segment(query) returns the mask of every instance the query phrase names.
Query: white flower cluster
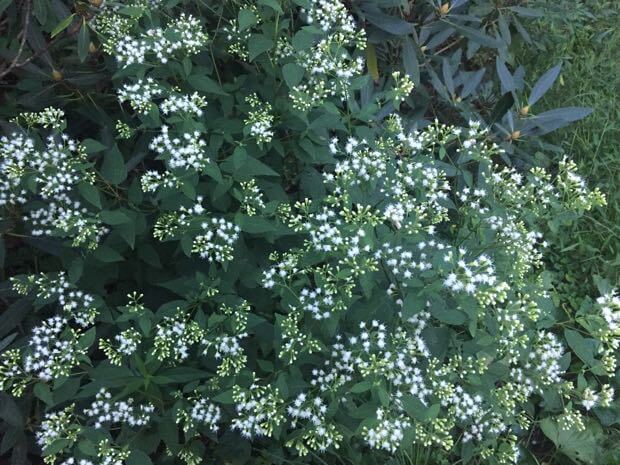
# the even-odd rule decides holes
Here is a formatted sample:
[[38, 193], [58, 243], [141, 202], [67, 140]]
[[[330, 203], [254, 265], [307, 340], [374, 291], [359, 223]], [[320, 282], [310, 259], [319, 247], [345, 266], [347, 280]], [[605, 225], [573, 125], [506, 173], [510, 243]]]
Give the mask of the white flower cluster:
[[219, 429], [219, 423], [221, 420], [221, 411], [220, 407], [207, 401], [207, 399], [200, 397], [195, 400], [191, 405], [191, 408], [189, 412], [189, 416], [194, 423], [206, 426], [212, 431], [217, 432]]
[[247, 438], [264, 437], [270, 437], [275, 427], [281, 423], [284, 419], [281, 409], [283, 402], [279, 394], [278, 389], [270, 386], [261, 386], [254, 384], [247, 390], [243, 389], [238, 386], [234, 386], [233, 391], [233, 398], [235, 405], [237, 416], [231, 421], [231, 428], [240, 432], [241, 435]]
[[561, 359], [564, 354], [564, 346], [558, 339], [556, 335], [548, 331], [539, 331], [535, 350], [529, 351], [529, 361], [523, 366], [527, 369], [530, 369], [536, 373], [540, 382], [539, 390], [546, 386], [562, 383], [562, 375], [564, 371], [561, 367], [560, 363]]
[[63, 110], [58, 109], [51, 107], [49, 107], [39, 112], [29, 112], [23, 113], [13, 120], [13, 121], [17, 123], [21, 120], [25, 122], [27, 126], [41, 126], [45, 128], [49, 128], [60, 131], [66, 126], [65, 114]]
[[203, 31], [199, 19], [187, 14], [183, 13], [166, 29], [158, 28], [149, 29], [138, 37], [126, 36], [121, 38], [116, 41], [114, 53], [120, 65], [124, 67], [134, 64], [142, 64], [146, 62], [147, 57], [152, 57], [157, 60], [157, 64], [166, 64], [179, 50], [188, 55], [198, 53], [205, 45], [208, 39], [207, 35]]
[[175, 363], [178, 363], [188, 358], [191, 346], [199, 342], [203, 336], [202, 331], [198, 324], [194, 321], [186, 321], [187, 317], [179, 308], [175, 316], [167, 316], [163, 318], [162, 322], [157, 325], [154, 340], [153, 353], [158, 360], [164, 360], [168, 359]]
[[84, 148], [65, 134], [50, 136], [43, 151], [36, 149], [34, 141], [22, 135], [14, 134], [9, 138], [3, 136], [0, 140], [0, 169], [4, 175], [0, 181], [0, 207], [11, 204], [24, 204], [28, 199], [28, 191], [38, 194], [45, 204], [39, 208], [33, 208], [24, 215], [24, 220], [31, 223], [33, 236], [52, 235], [63, 237], [72, 237], [74, 246], [85, 245], [89, 248], [95, 248], [102, 236], [108, 232], [107, 228], [103, 227], [98, 217], [71, 196], [78, 183], [93, 183], [93, 175], [88, 165]]
[[54, 299], [58, 301], [64, 310], [79, 326], [84, 327], [90, 326], [99, 312], [95, 301], [94, 296], [76, 288], [69, 281], [66, 273], [63, 271], [55, 275], [44, 274], [30, 275], [23, 279], [13, 279], [13, 288], [20, 294], [25, 295], [32, 291], [36, 292], [37, 297], [46, 299]]
[[238, 240], [241, 229], [238, 226], [222, 218], [213, 218], [209, 221], [206, 221], [201, 224], [204, 233], [196, 236], [192, 245], [192, 252], [199, 254], [200, 257], [211, 262], [218, 262], [223, 263], [229, 261], [233, 258], [234, 244]]
[[112, 395], [107, 389], [103, 388], [96, 394], [95, 400], [90, 407], [84, 410], [85, 415], [94, 421], [93, 426], [98, 429], [102, 428], [106, 424], [124, 424], [133, 427], [141, 427], [147, 425], [151, 419], [154, 410], [154, 406], [150, 404], [143, 404], [135, 405], [133, 397], [120, 401], [112, 401]]
[[201, 172], [210, 161], [206, 153], [206, 142], [200, 138], [200, 134], [197, 130], [192, 133], [185, 133], [180, 137], [171, 138], [168, 125], [161, 126], [161, 134], [155, 137], [151, 142], [149, 148], [157, 153], [159, 158], [165, 159], [170, 169], [193, 169]]
[[389, 411], [379, 408], [376, 412], [376, 416], [378, 423], [373, 427], [364, 427], [362, 434], [369, 446], [376, 449], [382, 449], [393, 453], [397, 451], [400, 446], [403, 439], [405, 430], [413, 425], [411, 421], [403, 415], [390, 415]]
[[335, 292], [330, 289], [318, 287], [314, 289], [306, 288], [302, 289], [299, 295], [300, 306], [302, 310], [310, 312], [316, 320], [321, 320], [331, 317], [336, 307]]
[[250, 105], [251, 111], [248, 112], [248, 115], [244, 123], [249, 134], [256, 139], [259, 144], [270, 142], [274, 136], [274, 132], [272, 128], [274, 120], [274, 116], [271, 114], [272, 108], [268, 102], [262, 102], [255, 93], [245, 98], [247, 103]]
[[167, 115], [184, 114], [188, 114], [193, 116], [200, 117], [203, 115], [203, 108], [207, 106], [207, 102], [205, 98], [196, 92], [190, 95], [180, 95], [174, 94], [169, 96], [161, 103], [160, 107], [162, 114]]
[[364, 30], [357, 27], [354, 20], [340, 0], [311, 0], [309, 8], [304, 11], [308, 24], [315, 25], [323, 32], [324, 36], [312, 47], [306, 50], [297, 51], [289, 43], [283, 42], [279, 43], [278, 53], [285, 60], [292, 58], [303, 68], [308, 76], [307, 81], [297, 85], [292, 90], [292, 96], [293, 106], [305, 111], [319, 104], [329, 97], [336, 97], [342, 100], [347, 99], [354, 79], [362, 73], [364, 66], [364, 59], [361, 55], [355, 58], [351, 57], [349, 49], [353, 48], [364, 49], [366, 44]]
[[608, 327], [609, 337], [617, 348], [620, 343], [620, 297], [615, 290], [597, 298], [596, 302], [599, 306], [601, 314]]
[[103, 338], [100, 342], [100, 347], [104, 352], [110, 361], [112, 363], [120, 366], [122, 362], [123, 357], [132, 355], [137, 350], [142, 338], [141, 334], [137, 330], [130, 328], [115, 336], [116, 346], [112, 345], [109, 340]]
[[154, 98], [159, 96], [165, 91], [151, 76], [144, 79], [140, 79], [136, 82], [131, 84], [126, 84], [119, 88], [117, 92], [118, 98], [120, 103], [127, 101], [136, 112], [143, 114], [147, 114], [151, 108]]
[[93, 216], [89, 209], [83, 206], [80, 201], [74, 200], [64, 194], [60, 194], [47, 204], [47, 206], [32, 210], [24, 218], [33, 228], [31, 232], [33, 236], [52, 236], [57, 235], [63, 237], [67, 236], [73, 238], [72, 246], [77, 247], [83, 245], [90, 249], [96, 248], [103, 237], [109, 233], [109, 229], [101, 224], [98, 216]]
[[[67, 320], [58, 316], [43, 320], [42, 324], [33, 328], [29, 343], [29, 348], [23, 360], [23, 371], [46, 381], [50, 381], [57, 377], [69, 375], [72, 368], [78, 364], [81, 356], [86, 353], [85, 349], [79, 347], [77, 339], [80, 334], [67, 327]], [[65, 331], [69, 334], [60, 336]]]
[[339, 448], [339, 444], [343, 437], [338, 431], [335, 425], [327, 419], [327, 406], [323, 400], [319, 397], [313, 397], [309, 396], [305, 393], [300, 393], [286, 409], [288, 415], [291, 419], [290, 428], [300, 428], [301, 435], [288, 442], [287, 446], [291, 446], [295, 448], [301, 456], [306, 455], [311, 450], [326, 451], [329, 447]]
[[53, 412], [46, 413], [44, 419], [41, 423], [40, 427], [36, 433], [36, 438], [37, 444], [43, 448], [48, 447], [56, 441], [60, 439], [66, 440], [69, 445], [77, 439], [77, 431], [74, 425], [74, 405], [68, 405], [65, 409]]
[[248, 216], [254, 216], [265, 208], [265, 203], [263, 194], [257, 185], [255, 178], [249, 181], [240, 183], [240, 199], [242, 208]]

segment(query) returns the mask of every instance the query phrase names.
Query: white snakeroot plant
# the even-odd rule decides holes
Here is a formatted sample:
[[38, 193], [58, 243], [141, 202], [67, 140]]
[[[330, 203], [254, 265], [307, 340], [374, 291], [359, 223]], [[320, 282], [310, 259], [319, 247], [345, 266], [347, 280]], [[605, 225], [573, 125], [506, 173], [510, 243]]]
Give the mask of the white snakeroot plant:
[[391, 110], [415, 90], [408, 75], [395, 73], [384, 91], [363, 76], [365, 36], [345, 4], [337, 0], [215, 2], [164, 2], [138, 1], [104, 3], [91, 23], [117, 72], [112, 83], [123, 112], [113, 114], [117, 130], [101, 127], [101, 140], [74, 141], [60, 110], [49, 109], [14, 120], [29, 127], [0, 140], [0, 206], [3, 216], [26, 225], [27, 241], [47, 254], [23, 265], [25, 269], [66, 270], [14, 278], [14, 290], [38, 310], [23, 318], [24, 337], [8, 336], [0, 360], [0, 388], [16, 396], [34, 396], [36, 439], [47, 461], [70, 465], [121, 465], [143, 461], [197, 465], [216, 455], [228, 463], [225, 449], [246, 450], [271, 462], [276, 450], [283, 461], [322, 460], [337, 450], [353, 463], [370, 464], [429, 456], [436, 464], [516, 465], [533, 428], [550, 423], [562, 430], [581, 430], [594, 421], [590, 414], [613, 404], [620, 315], [617, 291], [607, 289], [564, 321], [553, 293], [553, 280], [545, 268], [551, 228], [606, 202], [601, 191], [589, 190], [570, 159], [561, 160], [557, 170], [517, 169], [499, 161], [506, 157], [482, 124], [472, 120], [466, 129], [435, 123], [413, 131]]

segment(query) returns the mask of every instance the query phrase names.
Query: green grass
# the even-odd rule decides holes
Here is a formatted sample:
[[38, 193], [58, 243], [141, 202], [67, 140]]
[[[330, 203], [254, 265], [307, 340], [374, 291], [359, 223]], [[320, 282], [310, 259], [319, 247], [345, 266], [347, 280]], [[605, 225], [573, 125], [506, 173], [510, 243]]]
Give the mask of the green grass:
[[558, 62], [563, 62], [562, 74], [554, 87], [535, 108], [537, 112], [563, 106], [586, 106], [594, 108], [594, 113], [582, 121], [547, 135], [547, 141], [562, 147], [565, 153], [575, 161], [591, 187], [598, 186], [607, 195], [607, 206], [591, 212], [571, 230], [565, 233], [559, 268], [572, 288], [571, 294], [578, 290], [580, 295], [596, 295], [596, 289], [590, 276], [598, 275], [618, 286], [620, 263], [620, 97], [620, 32], [617, 27], [620, 20], [620, 4], [616, 1], [586, 0], [539, 0], [535, 3], [546, 11], [546, 15], [531, 26], [532, 34], [541, 50], [523, 49], [518, 60], [525, 64], [529, 76], [538, 76]]

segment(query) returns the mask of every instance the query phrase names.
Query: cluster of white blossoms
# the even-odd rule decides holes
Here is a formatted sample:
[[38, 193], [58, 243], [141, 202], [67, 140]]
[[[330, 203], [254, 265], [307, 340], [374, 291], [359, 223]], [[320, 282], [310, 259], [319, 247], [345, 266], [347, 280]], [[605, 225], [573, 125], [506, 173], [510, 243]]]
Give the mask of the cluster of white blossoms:
[[300, 430], [300, 435], [287, 442], [287, 446], [295, 448], [301, 457], [315, 450], [321, 452], [325, 452], [329, 447], [339, 448], [340, 442], [343, 438], [333, 421], [327, 418], [327, 411], [328, 407], [324, 400], [320, 397], [312, 397], [302, 392], [292, 401], [286, 409], [288, 415], [291, 420], [290, 425], [291, 428]]
[[88, 408], [83, 411], [84, 415], [93, 421], [93, 426], [98, 429], [111, 424], [125, 424], [131, 427], [141, 427], [147, 425], [151, 419], [154, 409], [154, 405], [141, 403], [137, 405], [132, 397], [121, 401], [113, 401], [111, 393], [106, 388], [102, 388], [96, 395], [94, 402]]
[[175, 363], [180, 363], [189, 357], [189, 351], [192, 346], [200, 341], [203, 335], [202, 328], [194, 321], [188, 321], [188, 316], [179, 308], [174, 316], [165, 316], [161, 322], [157, 325], [154, 338], [152, 352], [158, 360], [169, 360]]
[[150, 111], [154, 98], [160, 96], [164, 91], [161, 85], [156, 82], [151, 76], [144, 79], [140, 79], [134, 83], [124, 85], [117, 90], [117, 95], [120, 103], [128, 101], [132, 109], [141, 114], [146, 114]]
[[[57, 196], [71, 191], [75, 185], [82, 181], [90, 182], [93, 174], [83, 168], [87, 161], [84, 149], [74, 140], [62, 133], [59, 137], [51, 136], [47, 139], [45, 149], [41, 150], [36, 149], [33, 139], [16, 133], [9, 137], [3, 136], [0, 140], [0, 167], [5, 176], [2, 187], [1, 198], [4, 206], [13, 196], [18, 203], [25, 203], [25, 190], [20, 187], [22, 178], [28, 175], [34, 175], [33, 180], [38, 189], [37, 193], [44, 199], [53, 199]], [[17, 193], [11, 191], [17, 189]]]
[[99, 312], [94, 296], [79, 289], [70, 283], [65, 271], [54, 274], [48, 274], [28, 275], [22, 278], [12, 278], [13, 289], [20, 294], [26, 295], [33, 291], [38, 298], [48, 300], [52, 299], [57, 300], [66, 314], [77, 324], [82, 327], [90, 326]]
[[267, 102], [261, 101], [255, 93], [245, 98], [246, 102], [251, 108], [244, 123], [250, 136], [254, 137], [259, 144], [263, 143], [267, 143], [271, 141], [274, 135], [273, 127], [274, 119], [271, 105]]
[[[151, 28], [136, 38], [130, 35], [122, 37], [113, 37], [109, 39], [114, 42], [114, 53], [120, 65], [124, 67], [134, 64], [143, 64], [149, 59], [153, 59], [156, 63], [161, 65], [166, 64], [178, 51], [190, 56], [198, 52], [204, 47], [208, 40], [208, 36], [203, 30], [199, 19], [187, 14], [183, 13], [165, 29], [161, 28]], [[107, 30], [108, 34], [113, 31]]]
[[60, 439], [64, 439], [70, 444], [77, 440], [80, 427], [75, 425], [74, 410], [75, 406], [72, 404], [61, 410], [46, 413], [45, 417], [36, 433], [37, 444], [43, 448], [49, 447], [56, 441]]
[[29, 127], [40, 126], [47, 129], [49, 128], [61, 131], [66, 125], [65, 114], [63, 110], [57, 109], [52, 107], [48, 107], [39, 112], [26, 112], [19, 115], [12, 121], [18, 124], [22, 121]]
[[113, 364], [120, 366], [122, 363], [124, 357], [132, 355], [137, 349], [142, 339], [142, 335], [137, 330], [130, 328], [114, 336], [115, 346], [108, 339], [101, 339], [99, 344], [101, 349], [106, 355], [108, 359]]
[[371, 448], [378, 449], [382, 449], [394, 453], [399, 449], [404, 437], [405, 430], [412, 426], [411, 420], [402, 414], [394, 414], [379, 407], [375, 413], [377, 424], [371, 427], [364, 427], [362, 434], [365, 440]]
[[109, 228], [102, 226], [99, 218], [91, 213], [80, 201], [72, 199], [65, 194], [59, 194], [44, 207], [31, 210], [23, 219], [31, 225], [31, 235], [36, 236], [56, 236], [73, 238], [72, 245], [76, 247], [84, 246], [90, 249], [95, 249], [103, 237], [109, 233]]
[[167, 97], [160, 105], [161, 112], [165, 115], [186, 114], [193, 116], [200, 117], [203, 115], [203, 108], [207, 106], [207, 102], [204, 96], [203, 96], [195, 92], [189, 95], [181, 94], [173, 94]]
[[43, 321], [32, 329], [27, 348], [6, 350], [0, 357], [0, 389], [5, 390], [11, 388], [14, 395], [20, 395], [30, 381], [37, 379], [47, 383], [59, 377], [70, 375], [73, 368], [79, 364], [86, 352], [85, 348], [81, 347], [79, 343], [80, 333], [68, 327], [66, 319], [55, 315]]
[[352, 16], [341, 1], [325, 0], [312, 0], [305, 11], [306, 21], [309, 25], [316, 25], [323, 34], [313, 46], [301, 51], [296, 50], [289, 42], [281, 41], [278, 45], [278, 55], [285, 61], [292, 60], [305, 71], [307, 78], [297, 85], [293, 87], [291, 97], [294, 107], [304, 111], [321, 104], [326, 98], [335, 97], [344, 101], [348, 98], [354, 79], [360, 76], [366, 63], [362, 56], [353, 57], [350, 50], [355, 49], [363, 51], [367, 45], [364, 29], [358, 28]]
[[601, 314], [607, 326], [608, 333], [606, 336], [614, 342], [617, 347], [620, 343], [620, 297], [615, 290], [596, 298], [596, 302], [599, 306]]
[[165, 125], [161, 127], [161, 134], [155, 137], [151, 142], [149, 148], [157, 153], [159, 158], [164, 159], [170, 169], [193, 169], [197, 171], [202, 171], [209, 162], [209, 159], [206, 152], [206, 143], [201, 137], [200, 132], [185, 133], [180, 137], [175, 137], [170, 135], [170, 128]]
[[240, 432], [243, 437], [252, 438], [265, 436], [270, 438], [275, 427], [281, 424], [284, 420], [284, 416], [282, 412], [283, 401], [277, 388], [252, 384], [248, 389], [244, 389], [238, 386], [234, 386], [233, 391], [233, 399], [235, 403], [236, 415], [231, 422], [231, 428]]
[[[36, 236], [58, 236], [64, 238], [72, 238], [75, 248], [84, 245], [89, 248], [96, 248], [100, 240], [109, 230], [102, 225], [98, 216], [80, 202], [74, 195], [78, 184], [91, 185], [94, 181], [94, 173], [87, 159], [85, 148], [67, 135], [58, 132], [58, 127], [64, 127], [65, 123], [63, 119], [58, 125], [54, 122], [48, 125], [56, 132], [48, 137], [42, 149], [37, 148], [34, 139], [16, 133], [9, 137], [3, 136], [0, 140], [0, 168], [4, 175], [0, 181], [0, 207], [26, 203], [30, 199], [40, 199], [40, 202], [33, 202], [29, 210], [23, 213], [22, 219], [30, 225], [32, 234]], [[40, 113], [28, 114], [26, 121], [30, 124], [45, 124], [52, 116], [60, 118], [61, 113], [55, 113], [50, 117], [50, 108]]]
[[191, 249], [193, 253], [197, 253], [202, 258], [212, 262], [219, 262], [221, 263], [229, 261], [233, 258], [234, 246], [240, 235], [240, 227], [231, 222], [221, 218], [213, 218], [209, 221], [206, 221], [201, 224], [204, 233], [198, 235], [194, 238]]
[[253, 216], [262, 211], [265, 207], [265, 202], [263, 193], [257, 185], [255, 179], [240, 183], [240, 196], [239, 194], [242, 210], [249, 216]]
[[239, 373], [246, 365], [247, 361], [247, 357], [241, 344], [243, 340], [248, 336], [247, 329], [248, 315], [250, 311], [250, 307], [248, 303], [244, 301], [235, 307], [224, 305], [220, 306], [219, 312], [231, 318], [230, 328], [219, 326], [214, 327], [204, 332], [201, 343], [204, 347], [203, 354], [214, 352], [214, 356], [218, 364], [217, 375], [223, 377]]
[[401, 71], [395, 71], [391, 74], [394, 81], [393, 89], [391, 92], [392, 98], [396, 105], [402, 103], [410, 94], [414, 88], [414, 84], [411, 80], [409, 76], [406, 74], [401, 75]]
[[[566, 348], [556, 333], [539, 323], [551, 312], [541, 303], [550, 300], [539, 274], [544, 237], [529, 220], [539, 214], [545, 220], [565, 207], [586, 210], [605, 201], [599, 191], [589, 191], [571, 163], [563, 160], [557, 178], [538, 168], [526, 174], [492, 163], [501, 150], [487, 140], [486, 129], [474, 121], [467, 130], [436, 124], [408, 133], [396, 115], [376, 140], [363, 130], [328, 142], [327, 148], [338, 162], [322, 167], [326, 198], [281, 205], [268, 220], [299, 234], [296, 248], [269, 256], [275, 263], [263, 272], [260, 300], [254, 313], [247, 301], [231, 306], [207, 301], [202, 272], [195, 272], [200, 289], [187, 295], [187, 302], [151, 312], [135, 297], [114, 322], [128, 328], [100, 341], [106, 368], [121, 371], [135, 367], [157, 374], [145, 378], [145, 391], [116, 399], [104, 388], [82, 412], [73, 406], [47, 414], [36, 437], [43, 449], [63, 439], [61, 455], [80, 453], [80, 432], [92, 426], [111, 437], [97, 444], [98, 465], [121, 465], [130, 455], [130, 444], [112, 444], [118, 428], [121, 443], [128, 429], [146, 427], [156, 415], [150, 394], [170, 383], [172, 416], [162, 410], [161, 418], [174, 418], [190, 438], [230, 428], [249, 440], [291, 433], [286, 444], [301, 455], [338, 448], [345, 438], [391, 454], [411, 445], [429, 448], [447, 461], [458, 444], [470, 446], [481, 459], [501, 465], [517, 463], [518, 449], [513, 431], [529, 427], [532, 397], [549, 391], [572, 399], [585, 411], [612, 403], [613, 388], [573, 387], [566, 375]], [[197, 195], [185, 179], [204, 173], [212, 162], [204, 133], [196, 130], [207, 100], [141, 74], [142, 79], [122, 87], [117, 98], [145, 114], [156, 104], [168, 122], [149, 146], [166, 165], [164, 173], [148, 167], [141, 177], [143, 191], [153, 193], [162, 187], [182, 191], [189, 206], [172, 207], [155, 221], [154, 236], [161, 240], [179, 240], [182, 251], [205, 259], [197, 265], [218, 273], [219, 264], [230, 262], [242, 229], [232, 220], [210, 211], [204, 182]], [[81, 242], [96, 242], [105, 232], [83, 206], [69, 196], [80, 182], [93, 183], [84, 149], [65, 135], [51, 138], [42, 152], [31, 139], [18, 135], [0, 140], [0, 168], [8, 174], [0, 182], [0, 205], [26, 203], [29, 188], [21, 178], [35, 173], [37, 193], [48, 203], [28, 213], [37, 234], [72, 231]], [[15, 283], [22, 295], [35, 289], [39, 297], [58, 300], [68, 318], [53, 317], [34, 328], [28, 347], [3, 352], [0, 364], [0, 387], [21, 396], [29, 383], [70, 376], [79, 363], [89, 364], [81, 334], [69, 326], [69, 316], [78, 326], [90, 326], [100, 310], [94, 297], [77, 289], [63, 275], [34, 277]], [[364, 62], [351, 51], [365, 47], [365, 38], [342, 1], [310, 0], [303, 16], [315, 41], [299, 53], [287, 38], [280, 38], [276, 59], [301, 68], [304, 75], [291, 94], [296, 108], [307, 110], [329, 98], [347, 99]], [[134, 37], [129, 33], [139, 20], [103, 14], [94, 24], [110, 37], [106, 45], [123, 67], [140, 63], [160, 67], [182, 53], [190, 56], [203, 48], [207, 40], [199, 20], [184, 14], [164, 28], [154, 28]], [[619, 344], [620, 300], [613, 292], [598, 299], [595, 311], [603, 326], [607, 369]], [[274, 138], [275, 107], [251, 95], [244, 133], [265, 144]], [[241, 211], [252, 217], [269, 210], [254, 178], [231, 189]], [[231, 50], [247, 60], [254, 26], [240, 27], [238, 18], [228, 31]], [[393, 102], [401, 102], [414, 88], [408, 77], [394, 74]], [[57, 111], [24, 119], [53, 128], [62, 127]], [[175, 373], [208, 373], [208, 384], [176, 382]], [[201, 457], [184, 446], [169, 453], [192, 465]], [[561, 425], [584, 425], [579, 411], [565, 410]], [[281, 370], [262, 358], [272, 354], [260, 345], [265, 331]], [[468, 179], [458, 177], [473, 160], [480, 170]], [[232, 385], [232, 409], [222, 408], [224, 391]], [[346, 416], [361, 420], [354, 431], [338, 422]], [[94, 465], [90, 459], [65, 458], [65, 465]], [[445, 162], [448, 149], [453, 155], [457, 170]], [[249, 373], [258, 369], [268, 374], [262, 380]], [[179, 65], [189, 75], [191, 60]]]
[[282, 332], [282, 343], [278, 357], [284, 360], [288, 363], [294, 362], [300, 354], [304, 352], [311, 353], [320, 351], [321, 345], [319, 341], [308, 334], [303, 334], [300, 325], [303, 315], [300, 311], [293, 310], [282, 321], [280, 325]]
[[202, 426], [206, 427], [213, 432], [217, 432], [220, 428], [219, 424], [222, 419], [222, 413], [221, 408], [204, 397], [197, 393], [188, 399], [189, 403], [187, 407], [178, 409], [176, 416], [176, 421], [183, 424], [183, 430], [187, 432], [192, 429]]

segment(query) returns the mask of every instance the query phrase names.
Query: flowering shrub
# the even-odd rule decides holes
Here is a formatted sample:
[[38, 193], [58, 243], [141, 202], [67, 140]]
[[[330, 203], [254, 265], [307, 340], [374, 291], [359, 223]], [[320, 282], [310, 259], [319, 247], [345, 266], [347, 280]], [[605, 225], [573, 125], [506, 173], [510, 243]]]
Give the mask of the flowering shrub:
[[407, 75], [393, 74], [393, 86], [378, 92], [363, 71], [365, 36], [343, 4], [335, 0], [228, 2], [218, 11], [210, 2], [138, 1], [103, 4], [91, 23], [108, 55], [104, 64], [113, 74], [115, 101], [85, 128], [56, 108], [17, 116], [12, 132], [0, 140], [0, 197], [6, 238], [37, 250], [35, 261], [13, 266], [9, 283], [16, 301], [6, 312], [22, 327], [3, 332], [0, 378], [5, 426], [4, 450], [13, 449], [14, 461], [23, 460], [29, 450], [51, 464], [105, 465], [163, 463], [323, 463], [343, 458], [353, 463], [514, 464], [533, 454], [530, 437], [540, 431], [569, 458], [590, 464], [603, 459], [598, 422], [612, 426], [620, 304], [614, 289], [607, 289], [579, 314], [566, 318], [553, 300], [545, 262], [546, 234], [606, 201], [601, 191], [589, 190], [570, 159], [563, 160], [553, 172], [538, 167], [522, 173], [501, 163], [503, 152], [479, 121], [462, 128], [435, 123], [421, 130], [408, 130], [397, 113], [385, 111], [415, 90]]

